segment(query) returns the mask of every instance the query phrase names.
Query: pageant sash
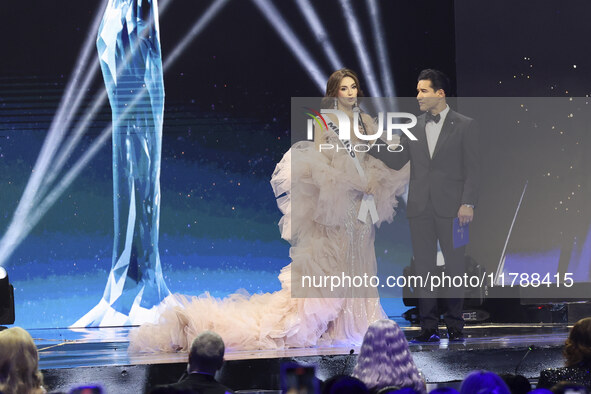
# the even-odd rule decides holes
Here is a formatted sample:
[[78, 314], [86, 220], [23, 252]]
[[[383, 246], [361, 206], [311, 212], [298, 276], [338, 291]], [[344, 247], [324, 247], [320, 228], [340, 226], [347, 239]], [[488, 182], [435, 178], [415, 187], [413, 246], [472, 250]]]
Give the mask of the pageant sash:
[[[364, 193], [359, 209], [358, 218], [361, 222], [366, 223], [368, 212], [374, 225], [379, 219], [375, 202], [373, 195]], [[353, 162], [358, 173], [363, 180], [368, 181], [365, 173], [353, 148], [350, 140], [338, 138], [339, 140], [346, 149]], [[329, 120], [327, 123], [329, 129], [333, 131], [339, 137], [339, 128], [335, 123]]]
[[362, 221], [362, 222], [366, 223], [367, 214], [369, 213], [371, 217], [373, 225], [379, 220], [377, 209], [375, 202], [374, 196], [369, 194], [364, 194], [362, 199], [358, 216], [358, 220]]

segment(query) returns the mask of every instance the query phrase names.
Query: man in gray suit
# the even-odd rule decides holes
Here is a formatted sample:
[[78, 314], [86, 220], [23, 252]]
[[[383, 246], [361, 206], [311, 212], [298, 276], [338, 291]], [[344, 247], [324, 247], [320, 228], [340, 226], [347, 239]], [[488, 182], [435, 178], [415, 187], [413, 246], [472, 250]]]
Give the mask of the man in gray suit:
[[[445, 276], [463, 276], [465, 269], [465, 246], [454, 248], [453, 239], [453, 220], [457, 217], [461, 226], [473, 220], [475, 206], [477, 202], [480, 171], [478, 145], [478, 133], [474, 120], [451, 110], [446, 101], [446, 96], [450, 91], [448, 78], [440, 70], [426, 69], [419, 74], [417, 88], [417, 98], [420, 109], [424, 114], [418, 117], [416, 126], [411, 130], [418, 140], [412, 141], [405, 135], [401, 135], [402, 152], [389, 154], [388, 164], [398, 170], [410, 160], [411, 170], [407, 208], [414, 258], [415, 274], [426, 278], [428, 274], [435, 275], [437, 244], [438, 240], [445, 260]], [[445, 309], [444, 316], [450, 340], [462, 340], [464, 321], [462, 316], [464, 287], [449, 286], [432, 291], [427, 287], [419, 288], [419, 313], [422, 331], [414, 340], [421, 342], [436, 342], [440, 340], [438, 329], [438, 296], [442, 296], [442, 303]]]

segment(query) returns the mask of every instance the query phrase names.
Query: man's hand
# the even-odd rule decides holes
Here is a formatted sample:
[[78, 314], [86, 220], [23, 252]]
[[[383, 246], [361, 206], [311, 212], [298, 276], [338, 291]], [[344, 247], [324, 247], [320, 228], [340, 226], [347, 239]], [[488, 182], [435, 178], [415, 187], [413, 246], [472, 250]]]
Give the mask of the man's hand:
[[459, 209], [458, 214], [459, 224], [462, 226], [469, 223], [473, 220], [474, 213], [474, 209], [473, 208], [466, 205], [461, 205]]
[[393, 133], [392, 135], [392, 139], [390, 140], [386, 139], [386, 135], [385, 134], [381, 136], [376, 140], [372, 143], [380, 143], [388, 145], [399, 145], [400, 143], [400, 135]]
[[393, 145], [391, 144], [399, 145], [401, 139], [399, 134], [394, 134], [393, 133], [392, 138], [390, 141], [386, 141], [388, 144]]

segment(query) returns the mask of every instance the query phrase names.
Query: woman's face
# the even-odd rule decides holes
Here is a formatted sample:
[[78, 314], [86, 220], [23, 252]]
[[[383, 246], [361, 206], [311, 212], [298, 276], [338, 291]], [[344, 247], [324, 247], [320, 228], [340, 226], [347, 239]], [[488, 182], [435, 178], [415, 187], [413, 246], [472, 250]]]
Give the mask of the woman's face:
[[347, 76], [341, 80], [340, 85], [338, 92], [339, 105], [350, 108], [356, 102], [358, 93], [358, 88], [353, 78]]

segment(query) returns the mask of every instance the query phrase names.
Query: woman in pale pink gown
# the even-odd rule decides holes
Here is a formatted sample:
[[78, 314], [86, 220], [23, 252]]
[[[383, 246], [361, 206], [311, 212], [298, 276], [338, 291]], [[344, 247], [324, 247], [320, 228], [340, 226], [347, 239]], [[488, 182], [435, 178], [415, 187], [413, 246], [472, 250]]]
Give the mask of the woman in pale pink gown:
[[[282, 269], [280, 274], [281, 290], [271, 293], [249, 295], [237, 293], [219, 301], [208, 294], [190, 298], [176, 294], [169, 296], [160, 306], [161, 313], [158, 324], [144, 324], [130, 333], [130, 351], [167, 351], [188, 350], [193, 339], [203, 330], [211, 330], [220, 334], [228, 348], [238, 350], [267, 349], [339, 345], [347, 346], [360, 344], [369, 324], [385, 317], [379, 301], [377, 289], [371, 286], [331, 288], [330, 277], [370, 277], [377, 274], [374, 245], [375, 227], [369, 215], [364, 222], [358, 219], [362, 199], [371, 195], [374, 201], [379, 224], [393, 219], [398, 196], [404, 192], [409, 176], [409, 168], [394, 172], [369, 154], [358, 153], [355, 160], [343, 149], [319, 149], [321, 143], [325, 147], [342, 143], [333, 130], [315, 128], [315, 141], [304, 141], [294, 144], [277, 165], [271, 179], [279, 208], [284, 215], [279, 223], [282, 237], [291, 243], [290, 256], [293, 262]], [[323, 107], [342, 110], [352, 120], [358, 96], [362, 96], [357, 76], [351, 70], [343, 69], [333, 73], [328, 81]], [[373, 134], [374, 121], [362, 112], [358, 128], [366, 134]], [[325, 120], [336, 122], [336, 117], [324, 115]], [[360, 142], [352, 132], [352, 145]], [[320, 286], [319, 279], [328, 278], [326, 285]]]

